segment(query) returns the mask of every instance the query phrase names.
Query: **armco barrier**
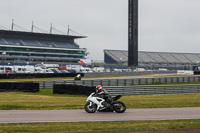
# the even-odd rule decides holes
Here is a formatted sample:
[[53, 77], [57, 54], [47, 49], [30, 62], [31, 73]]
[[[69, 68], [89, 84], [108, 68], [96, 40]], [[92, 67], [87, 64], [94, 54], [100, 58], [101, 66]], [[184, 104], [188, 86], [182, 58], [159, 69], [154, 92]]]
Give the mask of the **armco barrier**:
[[95, 91], [95, 87], [89, 86], [78, 85], [70, 84], [54, 84], [53, 87], [53, 94], [66, 94], [81, 95], [88, 95], [93, 92]]
[[159, 95], [176, 94], [187, 94], [200, 93], [200, 85], [147, 85], [143, 86], [144, 85], [140, 86], [104, 86], [104, 87], [108, 92], [110, 94], [113, 96], [118, 95], [130, 96], [133, 95]]
[[137, 75], [152, 74], [156, 74], [171, 73], [177, 73], [177, 71], [173, 70], [175, 71], [140, 71], [126, 72], [104, 72], [96, 73], [98, 72], [94, 73], [84, 73], [84, 77], [98, 77], [113, 76], [130, 76]]
[[27, 82], [0, 82], [0, 92], [10, 91], [14, 91], [27, 92], [39, 92], [39, 83]]
[[[107, 90], [109, 94], [113, 95], [111, 96], [121, 95], [125, 96], [140, 95], [159, 95], [178, 94], [187, 94], [200, 93], [200, 85], [143, 85], [141, 86], [104, 86], [103, 88]], [[95, 87], [69, 84], [54, 84], [53, 89], [53, 93], [56, 94], [65, 94], [82, 95], [89, 95], [93, 92], [95, 91]]]
[[107, 86], [122, 86], [139, 85], [145, 85], [159, 83], [167, 83], [184, 82], [191, 82], [200, 81], [200, 76], [180, 76], [176, 77], [158, 77], [146, 78], [138, 77], [140, 78], [124, 79], [115, 79], [93, 80], [66, 80], [48, 81], [37, 81], [35, 82], [40, 83], [40, 88], [46, 89], [44, 88], [52, 88], [53, 86], [53, 84], [64, 84], [68, 83], [69, 84], [73, 84], [89, 86], [94, 86], [98, 85]]

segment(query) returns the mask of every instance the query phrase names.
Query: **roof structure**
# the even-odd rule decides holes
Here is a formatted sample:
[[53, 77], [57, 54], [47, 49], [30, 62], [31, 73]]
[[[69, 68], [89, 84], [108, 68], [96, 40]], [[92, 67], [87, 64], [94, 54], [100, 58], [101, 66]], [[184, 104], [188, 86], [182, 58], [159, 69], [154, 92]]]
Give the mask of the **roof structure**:
[[86, 38], [86, 36], [78, 36], [66, 35], [54, 34], [42, 33], [28, 32], [20, 31], [4, 30], [0, 30], [0, 37], [4, 38], [5, 37], [17, 38], [26, 39], [34, 39], [38, 40], [36, 39], [42, 40], [57, 41], [65, 41], [71, 39]]
[[[191, 64], [200, 63], [200, 53], [183, 53], [165, 52], [155, 52], [139, 51], [138, 54], [138, 62], [141, 63], [163, 63], [167, 64], [169, 63], [186, 64]], [[106, 63], [115, 63], [119, 64], [120, 63], [124, 63], [128, 62], [128, 51], [124, 50], [104, 50], [105, 56], [104, 60], [105, 60]]]

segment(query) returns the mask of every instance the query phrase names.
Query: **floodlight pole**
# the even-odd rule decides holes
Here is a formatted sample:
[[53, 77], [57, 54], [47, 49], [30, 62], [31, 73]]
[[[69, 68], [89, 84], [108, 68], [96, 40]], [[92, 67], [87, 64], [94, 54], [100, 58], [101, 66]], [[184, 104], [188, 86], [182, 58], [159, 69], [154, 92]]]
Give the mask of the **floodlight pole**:
[[52, 34], [52, 28], [53, 30], [52, 25], [52, 24], [51, 22], [50, 29], [50, 34]]
[[128, 24], [128, 64], [129, 68], [131, 68], [133, 70], [137, 68], [138, 66], [138, 0], [129, 0], [129, 11], [128, 15], [129, 13]]
[[31, 33], [32, 31], [33, 33], [34, 27], [34, 21], [32, 21]]
[[11, 28], [12, 32], [14, 29], [14, 19], [12, 19], [12, 23]]

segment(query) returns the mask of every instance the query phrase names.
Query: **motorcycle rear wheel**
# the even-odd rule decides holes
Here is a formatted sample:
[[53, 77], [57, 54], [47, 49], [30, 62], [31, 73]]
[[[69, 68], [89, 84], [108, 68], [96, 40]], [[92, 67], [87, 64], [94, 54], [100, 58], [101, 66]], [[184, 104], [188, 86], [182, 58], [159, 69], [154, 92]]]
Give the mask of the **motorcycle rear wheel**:
[[97, 110], [97, 105], [96, 104], [92, 104], [90, 107], [90, 102], [88, 102], [86, 103], [84, 108], [87, 113], [95, 113]]
[[113, 107], [114, 111], [118, 113], [122, 113], [126, 111], [126, 105], [122, 102], [118, 101], [114, 103]]

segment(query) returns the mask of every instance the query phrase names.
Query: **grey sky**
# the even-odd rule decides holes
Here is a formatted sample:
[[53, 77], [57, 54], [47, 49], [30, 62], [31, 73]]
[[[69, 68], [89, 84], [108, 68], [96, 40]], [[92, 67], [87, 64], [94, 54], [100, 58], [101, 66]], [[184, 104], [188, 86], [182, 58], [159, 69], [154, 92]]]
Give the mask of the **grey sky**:
[[[87, 48], [91, 55], [91, 58], [95, 60], [103, 60], [103, 49], [127, 50], [128, 44], [128, 0], [1, 0], [0, 9], [0, 25], [10, 29], [12, 18], [16, 24], [30, 30], [31, 28], [31, 23], [33, 20], [35, 25], [49, 32], [50, 27], [50, 23], [53, 23], [53, 27], [65, 32], [67, 32], [68, 24], [74, 30], [89, 37], [85, 39], [76, 40], [82, 48]], [[200, 53], [200, 0], [139, 0], [139, 50], [142, 51], [165, 52], [175, 52], [196, 53]]]

